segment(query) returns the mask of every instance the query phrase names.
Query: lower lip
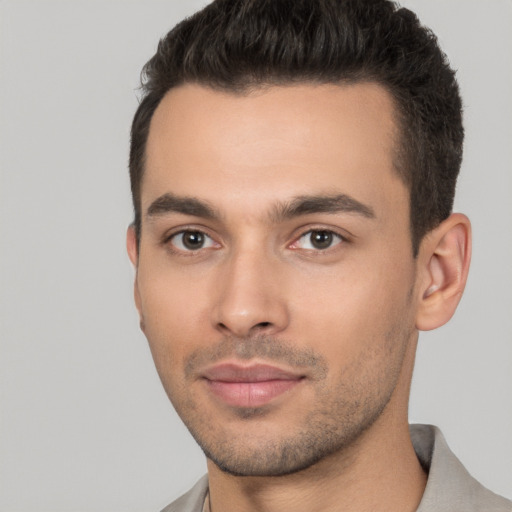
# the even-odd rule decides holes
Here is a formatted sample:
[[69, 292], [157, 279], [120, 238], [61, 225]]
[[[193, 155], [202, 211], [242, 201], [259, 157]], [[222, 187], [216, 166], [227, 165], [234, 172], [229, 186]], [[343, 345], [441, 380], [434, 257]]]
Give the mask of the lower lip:
[[301, 378], [292, 380], [273, 380], [257, 382], [235, 382], [213, 381], [207, 380], [210, 390], [225, 403], [231, 406], [251, 408], [265, 405], [275, 398], [291, 390], [301, 382]]

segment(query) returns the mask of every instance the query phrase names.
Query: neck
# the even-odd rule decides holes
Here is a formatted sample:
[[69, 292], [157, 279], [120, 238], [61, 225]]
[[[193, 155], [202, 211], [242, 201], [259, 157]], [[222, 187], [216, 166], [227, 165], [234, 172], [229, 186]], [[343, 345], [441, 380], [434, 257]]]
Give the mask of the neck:
[[[410, 438], [407, 417], [407, 405], [411, 375], [401, 375], [396, 392], [377, 421], [347, 448], [324, 459], [307, 469], [294, 474], [276, 477], [237, 477], [222, 472], [212, 461], [208, 461], [211, 512], [281, 512], [289, 510], [295, 512], [309, 512], [313, 510], [320, 512], [342, 511], [359, 512], [375, 511], [412, 512], [418, 508], [426, 483], [426, 476], [417, 458]], [[412, 351], [410, 368], [412, 373], [415, 346]]]
[[420, 501], [426, 484], [426, 477], [415, 455], [406, 425], [402, 432], [384, 433], [368, 432], [349, 453], [330, 457], [299, 473], [278, 477], [235, 477], [221, 472], [213, 463], [209, 462], [210, 500], [212, 512], [282, 512], [288, 510], [296, 512], [309, 512], [313, 510], [325, 512], [347, 510], [352, 512], [373, 511], [415, 511]]

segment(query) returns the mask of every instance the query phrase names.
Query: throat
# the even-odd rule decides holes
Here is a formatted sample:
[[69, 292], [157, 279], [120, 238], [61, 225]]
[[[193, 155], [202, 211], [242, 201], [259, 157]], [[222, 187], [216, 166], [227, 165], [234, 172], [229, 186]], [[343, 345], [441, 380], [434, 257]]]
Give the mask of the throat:
[[295, 512], [337, 512], [341, 510], [349, 510], [353, 512], [373, 511], [412, 512], [416, 510], [420, 502], [426, 485], [427, 477], [418, 460], [407, 433], [407, 444], [389, 451], [383, 445], [372, 451], [352, 449], [352, 453], [344, 453], [342, 457], [336, 456], [328, 457], [307, 469], [290, 475], [272, 477], [240, 477], [227, 474], [220, 470], [212, 461], [208, 460], [210, 490], [205, 506], [205, 512], [220, 510], [224, 512], [281, 512], [289, 510]]

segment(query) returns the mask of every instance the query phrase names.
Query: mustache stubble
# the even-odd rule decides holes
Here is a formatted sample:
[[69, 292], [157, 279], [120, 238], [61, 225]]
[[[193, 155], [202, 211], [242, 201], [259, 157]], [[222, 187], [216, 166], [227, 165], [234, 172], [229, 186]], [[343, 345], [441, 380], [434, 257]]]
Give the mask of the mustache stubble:
[[248, 360], [259, 358], [270, 364], [275, 363], [283, 363], [294, 369], [301, 370], [307, 370], [308, 374], [316, 380], [321, 380], [327, 378], [328, 366], [326, 359], [309, 348], [298, 348], [286, 341], [266, 335], [258, 335], [249, 337], [226, 337], [217, 344], [210, 347], [197, 349], [185, 359], [184, 371], [187, 378], [194, 378], [202, 368], [218, 362], [230, 357], [243, 360]]

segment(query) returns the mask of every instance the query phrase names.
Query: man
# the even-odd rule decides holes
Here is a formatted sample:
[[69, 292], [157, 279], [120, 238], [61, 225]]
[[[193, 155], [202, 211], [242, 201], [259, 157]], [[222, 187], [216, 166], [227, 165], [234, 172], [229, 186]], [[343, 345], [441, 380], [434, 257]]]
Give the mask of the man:
[[410, 12], [387, 1], [285, 0], [219, 0], [177, 26], [161, 42], [156, 54], [145, 67], [144, 97], [133, 120], [130, 171], [136, 218], [127, 235], [128, 252], [136, 269], [135, 300], [159, 375], [172, 403], [207, 457], [208, 477], [165, 511], [377, 510], [511, 510], [511, 503], [487, 490], [468, 475], [435, 427], [408, 425], [407, 409], [418, 331], [437, 328], [451, 319], [465, 286], [470, 258], [470, 222], [464, 215], [451, 213], [455, 184], [462, 156], [461, 102], [455, 78], [433, 36]]

